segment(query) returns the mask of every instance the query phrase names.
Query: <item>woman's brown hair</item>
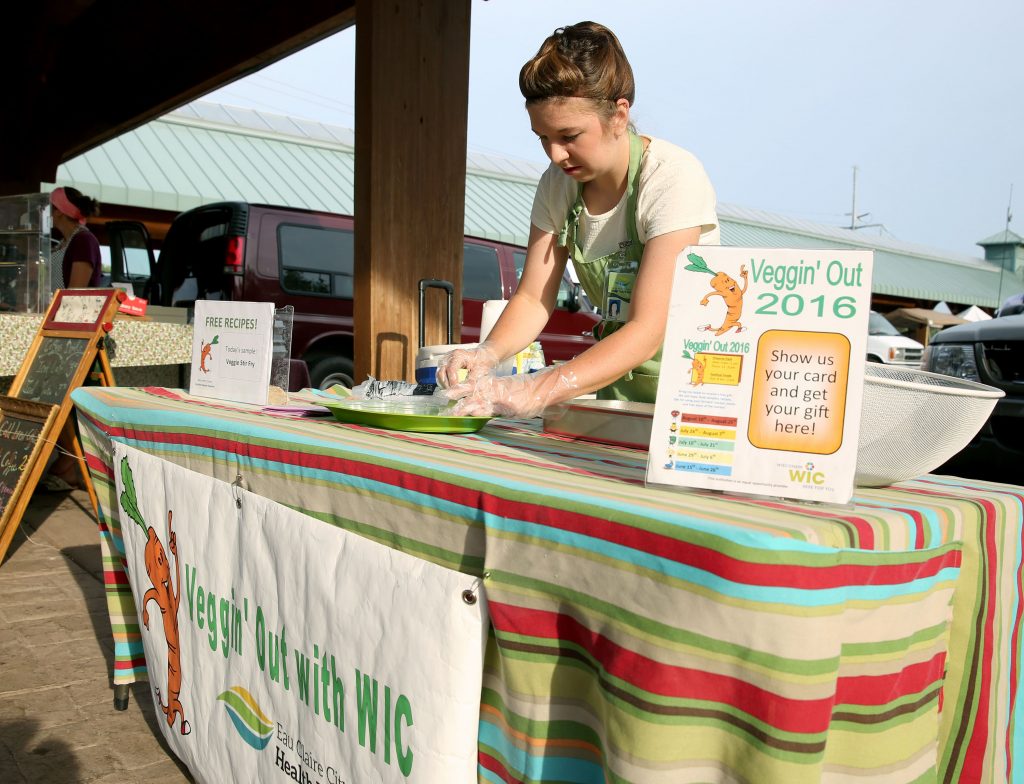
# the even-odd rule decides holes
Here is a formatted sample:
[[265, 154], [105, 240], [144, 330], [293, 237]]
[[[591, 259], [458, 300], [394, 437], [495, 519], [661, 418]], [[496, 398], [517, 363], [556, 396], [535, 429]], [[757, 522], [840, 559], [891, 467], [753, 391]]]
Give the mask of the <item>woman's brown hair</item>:
[[611, 30], [595, 22], [586, 21], [558, 29], [544, 41], [536, 55], [521, 68], [519, 79], [520, 89], [528, 105], [553, 98], [566, 97], [577, 97], [589, 99], [605, 107], [608, 115], [614, 110], [612, 104], [620, 98], [625, 98], [632, 105], [634, 101], [635, 88], [632, 70], [619, 41]]
[[91, 217], [99, 215], [100, 211], [100, 206], [97, 200], [87, 196], [77, 189], [66, 185], [63, 190], [66, 197], [73, 205], [79, 209], [83, 217]]

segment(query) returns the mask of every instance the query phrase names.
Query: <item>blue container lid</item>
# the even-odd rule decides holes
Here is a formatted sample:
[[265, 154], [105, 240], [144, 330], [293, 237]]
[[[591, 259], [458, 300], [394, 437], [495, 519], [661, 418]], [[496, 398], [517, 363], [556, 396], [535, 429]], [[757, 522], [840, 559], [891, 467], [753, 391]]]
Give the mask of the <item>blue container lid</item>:
[[421, 367], [416, 369], [415, 376], [416, 382], [420, 384], [435, 384], [437, 367], [435, 366], [431, 366], [429, 367]]

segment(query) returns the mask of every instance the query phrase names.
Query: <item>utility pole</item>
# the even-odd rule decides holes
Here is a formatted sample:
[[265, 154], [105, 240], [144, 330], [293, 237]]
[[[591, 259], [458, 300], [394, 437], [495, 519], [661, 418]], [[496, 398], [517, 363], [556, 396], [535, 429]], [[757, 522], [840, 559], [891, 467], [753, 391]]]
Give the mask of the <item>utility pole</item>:
[[852, 201], [850, 217], [851, 215], [851, 221], [848, 228], [852, 230], [871, 227], [880, 227], [884, 228], [883, 224], [878, 223], [870, 224], [862, 224], [858, 225], [858, 221], [870, 215], [869, 211], [858, 215], [856, 206], [857, 190], [857, 178], [858, 166], [854, 165], [853, 168]]
[[857, 172], [858, 168], [855, 164], [852, 168], [853, 175], [852, 180], [852, 196], [851, 213], [849, 213], [851, 217], [850, 229], [856, 229], [856, 222], [858, 218], [856, 209], [857, 179]]
[[1012, 205], [1013, 183], [1011, 183], [1010, 187], [1007, 210], [1006, 215], [1006, 226], [1007, 238], [1009, 231], [1009, 227], [1012, 220]]
[[997, 297], [996, 312], [998, 312], [1003, 302], [1003, 282], [1007, 269], [1013, 274], [1016, 272], [1014, 268], [1014, 252], [1010, 243], [1010, 225], [1012, 218], [1012, 205], [1013, 183], [1011, 183], [1006, 214], [1006, 219], [1004, 233], [1004, 248], [1002, 256], [999, 263], [1000, 269], [999, 283]]

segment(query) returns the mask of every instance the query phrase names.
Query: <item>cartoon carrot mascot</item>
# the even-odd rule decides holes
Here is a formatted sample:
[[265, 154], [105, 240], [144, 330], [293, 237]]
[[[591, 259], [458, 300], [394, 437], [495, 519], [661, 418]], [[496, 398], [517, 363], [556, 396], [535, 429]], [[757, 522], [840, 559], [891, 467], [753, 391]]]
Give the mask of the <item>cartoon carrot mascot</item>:
[[681, 357], [692, 360], [691, 375], [691, 386], [699, 386], [703, 385], [704, 381], [705, 363], [696, 357], [690, 354], [689, 351], [684, 350]]
[[200, 370], [205, 373], [209, 373], [210, 371], [206, 364], [207, 359], [209, 358], [212, 352], [212, 346], [217, 345], [218, 341], [219, 335], [215, 335], [211, 341], [202, 345], [201, 353]]
[[718, 296], [722, 297], [727, 307], [725, 319], [720, 327], [716, 329], [710, 324], [699, 328], [703, 331], [714, 331], [717, 337], [734, 328], [739, 333], [745, 329], [740, 322], [743, 303], [743, 297], [748, 287], [748, 272], [743, 264], [740, 268], [740, 276], [743, 280], [743, 287], [741, 291], [736, 281], [724, 272], [715, 272], [709, 269], [703, 258], [695, 254], [691, 253], [686, 256], [690, 262], [684, 269], [694, 271], [703, 272], [713, 276], [710, 286], [715, 290], [705, 295], [699, 303], [703, 306], [708, 306], [710, 296]]
[[180, 597], [180, 564], [177, 554], [175, 534], [172, 529], [172, 511], [168, 510], [168, 536], [169, 550], [175, 557], [175, 579], [172, 585], [169, 563], [162, 545], [153, 527], [147, 526], [139, 509], [132, 472], [127, 459], [123, 457], [121, 467], [122, 480], [125, 488], [120, 497], [121, 507], [128, 515], [144, 531], [147, 538], [144, 553], [144, 559], [148, 576], [152, 586], [146, 592], [141, 603], [143, 625], [149, 629], [149, 601], [155, 601], [161, 612], [167, 649], [167, 704], [164, 705], [160, 690], [156, 688], [156, 695], [169, 726], [173, 728], [176, 714], [181, 717], [180, 734], [187, 735], [192, 731], [179, 698], [182, 678], [177, 611]]

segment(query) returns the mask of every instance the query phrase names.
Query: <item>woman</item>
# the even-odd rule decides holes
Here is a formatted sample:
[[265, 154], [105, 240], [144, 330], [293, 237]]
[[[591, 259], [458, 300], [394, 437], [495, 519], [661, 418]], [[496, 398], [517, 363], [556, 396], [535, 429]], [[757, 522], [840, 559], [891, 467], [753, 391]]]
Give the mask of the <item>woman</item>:
[[85, 226], [87, 219], [100, 213], [98, 202], [72, 187], [60, 187], [51, 192], [52, 220], [54, 227], [63, 235], [60, 243], [51, 253], [51, 289], [96, 287], [101, 279], [101, 255], [98, 240]]
[[[585, 22], [556, 30], [520, 71], [520, 87], [533, 128], [551, 162], [538, 186], [532, 212], [527, 257], [521, 283], [486, 340], [477, 349], [457, 350], [444, 358], [437, 374], [449, 397], [460, 400], [452, 414], [536, 417], [548, 406], [594, 390], [601, 398], [654, 402], [676, 257], [688, 245], [719, 243], [714, 192], [701, 164], [689, 153], [665, 141], [637, 135], [629, 119], [634, 97], [633, 72], [615, 35], [599, 23]], [[605, 316], [597, 331], [598, 342], [568, 363], [525, 376], [495, 376], [496, 365], [531, 343], [548, 321], [569, 254], [583, 288]]]
[[[87, 218], [99, 214], [99, 203], [72, 187], [58, 187], [51, 192], [52, 224], [61, 234], [60, 244], [51, 252], [51, 289], [97, 287], [101, 278], [101, 259], [99, 241], [85, 226]], [[44, 478], [44, 487], [60, 490], [83, 486], [81, 479], [81, 470], [76, 458], [67, 451], [71, 445], [62, 432], [58, 442], [60, 448], [48, 471], [48, 476]]]

